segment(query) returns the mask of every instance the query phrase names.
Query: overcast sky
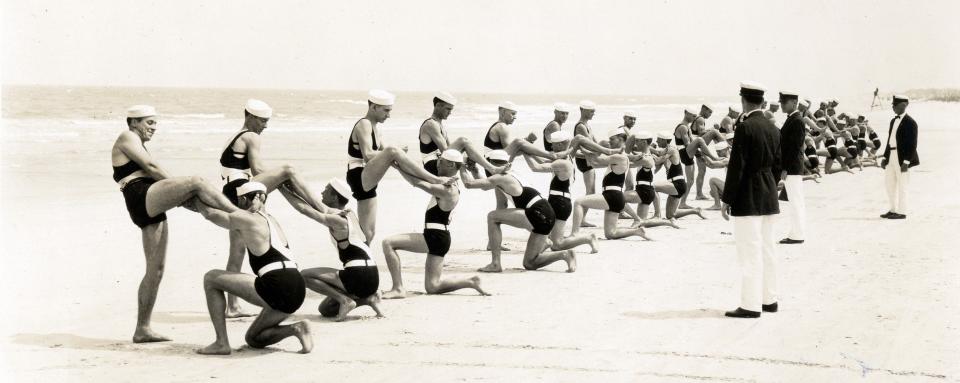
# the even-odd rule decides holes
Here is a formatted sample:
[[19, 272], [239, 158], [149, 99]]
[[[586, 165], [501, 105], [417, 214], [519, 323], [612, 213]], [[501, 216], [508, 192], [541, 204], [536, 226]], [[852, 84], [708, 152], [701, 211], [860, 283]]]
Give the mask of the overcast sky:
[[929, 87], [960, 87], [959, 1], [654, 1], [380, 1], [206, 1], [184, 0], [143, 1], [73, 0], [24, 1], [2, 0], [2, 80], [5, 84], [138, 85], [201, 87], [269, 88], [436, 90], [520, 93], [671, 95], [725, 95], [742, 79], [758, 80], [773, 89], [791, 88], [803, 93], [857, 94], [878, 86], [883, 90]]

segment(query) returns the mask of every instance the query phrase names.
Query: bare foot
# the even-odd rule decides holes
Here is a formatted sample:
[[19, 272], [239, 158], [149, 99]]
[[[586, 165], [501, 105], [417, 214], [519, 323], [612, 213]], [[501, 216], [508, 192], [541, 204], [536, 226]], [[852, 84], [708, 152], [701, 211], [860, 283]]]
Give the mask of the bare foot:
[[355, 301], [351, 299], [347, 298], [347, 303], [341, 303], [337, 315], [333, 320], [339, 322], [346, 319], [348, 313], [357, 307], [357, 305]]
[[576, 255], [573, 250], [565, 250], [566, 254], [564, 258], [568, 266], [567, 273], [571, 273], [575, 272], [577, 268], [577, 264]]
[[696, 200], [708, 200], [711, 199], [704, 195], [697, 195], [695, 199]]
[[711, 211], [718, 211], [722, 208], [721, 207], [720, 205], [714, 205], [707, 208], [706, 209], [706, 210]]
[[582, 220], [580, 227], [597, 227], [596, 225], [589, 222], [585, 220], [583, 222]]
[[631, 218], [629, 214], [623, 211], [621, 211], [619, 215], [618, 219], [629, 219]]
[[160, 342], [171, 341], [172, 339], [154, 332], [149, 328], [140, 328], [142, 329], [137, 329], [132, 339], [133, 343], [143, 343]]
[[481, 280], [478, 276], [474, 276], [468, 279], [472, 282], [472, 288], [474, 288], [477, 292], [483, 296], [489, 296], [491, 295], [482, 288]]
[[678, 209], [692, 209], [694, 208], [686, 204], [682, 204], [678, 206]]
[[253, 317], [257, 315], [256, 313], [251, 313], [243, 310], [241, 306], [238, 305], [233, 307], [228, 307], [225, 311], [225, 318], [234, 318], [249, 317]]
[[591, 249], [591, 254], [595, 254], [599, 252], [598, 245], [598, 239], [596, 235], [597, 234], [591, 234], [591, 239], [590, 243]]
[[205, 347], [195, 351], [199, 354], [208, 355], [230, 355], [232, 350], [228, 344], [222, 344], [215, 342]]
[[649, 241], [651, 240], [650, 238], [646, 236], [645, 229], [641, 227], [636, 229], [639, 229], [639, 233], [637, 235], [644, 239]]
[[[501, 244], [500, 246], [500, 250], [503, 251], [511, 251], [511, 249], [506, 246]], [[492, 251], [492, 249], [489, 245], [486, 249], [488, 251]]]
[[497, 273], [502, 272], [502, 268], [500, 264], [496, 263], [492, 263], [477, 270], [480, 272], [482, 272]]
[[302, 348], [299, 353], [306, 354], [312, 351], [313, 347], [313, 342], [309, 324], [307, 321], [301, 321], [293, 324], [291, 326], [294, 331], [294, 336], [301, 342]]
[[699, 216], [700, 218], [706, 220], [707, 218], [702, 214], [702, 210], [701, 208], [697, 208], [693, 210], [695, 210], [695, 214]]
[[382, 294], [378, 290], [378, 292], [364, 299], [360, 300], [360, 305], [366, 305], [370, 307], [375, 311], [377, 318], [383, 318], [385, 317], [381, 310], [379, 305], [381, 301]]
[[396, 288], [382, 293], [382, 299], [402, 299], [407, 297], [407, 291], [402, 287]]
[[676, 223], [676, 219], [670, 219], [666, 221], [668, 221], [670, 226], [676, 229], [680, 229], [681, 227]]

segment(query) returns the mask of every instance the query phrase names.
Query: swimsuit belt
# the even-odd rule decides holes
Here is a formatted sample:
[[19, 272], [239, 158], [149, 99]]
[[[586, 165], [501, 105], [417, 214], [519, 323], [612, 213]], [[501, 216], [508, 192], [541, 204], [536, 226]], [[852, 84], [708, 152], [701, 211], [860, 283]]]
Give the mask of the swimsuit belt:
[[668, 179], [672, 181], [677, 180], [685, 180], [685, 176], [682, 175], [678, 175]]
[[527, 204], [525, 207], [525, 209], [529, 209], [532, 205], [541, 200], [542, 200], [542, 196], [541, 198], [539, 195], [532, 198], [531, 199]]
[[429, 153], [423, 154], [421, 154], [422, 159], [422, 163], [425, 163], [429, 161], [438, 159], [440, 155], [439, 151], [434, 151]]
[[604, 189], [605, 191], [610, 190], [622, 191], [623, 189], [622, 187], [618, 186], [610, 185], [612, 186], [605, 186]]
[[283, 269], [297, 269], [297, 264], [291, 261], [279, 261], [268, 264], [264, 266], [259, 269], [257, 275], [262, 276], [266, 274], [271, 271]]
[[432, 229], [448, 231], [448, 226], [440, 223], [428, 222], [426, 222], [424, 228], [427, 229]]
[[889, 150], [896, 150], [898, 149], [894, 147], [890, 147]]
[[553, 195], [565, 197], [569, 199], [571, 196], [572, 195], [568, 192], [566, 192], [555, 190], [550, 190], [548, 194]]
[[222, 179], [228, 182], [238, 179], [242, 178], [247, 179], [251, 179], [251, 173], [250, 169], [238, 169], [225, 167], [221, 167], [220, 171]]
[[648, 185], [652, 186], [652, 181], [638, 181], [637, 180], [636, 185]]
[[351, 260], [344, 264], [344, 268], [357, 267], [372, 266], [376, 266], [375, 262], [371, 259], [369, 260]]
[[348, 170], [360, 167], [365, 167], [365, 164], [362, 159], [353, 158], [349, 158], [347, 166], [348, 166]]

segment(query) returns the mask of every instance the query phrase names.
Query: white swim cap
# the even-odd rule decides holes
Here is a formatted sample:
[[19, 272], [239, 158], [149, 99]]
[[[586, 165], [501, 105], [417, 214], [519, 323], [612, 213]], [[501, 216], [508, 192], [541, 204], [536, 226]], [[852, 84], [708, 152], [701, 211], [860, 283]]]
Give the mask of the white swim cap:
[[632, 133], [636, 139], [644, 140], [648, 140], [653, 139], [653, 134], [647, 131], [637, 131]]
[[510, 101], [504, 101], [499, 104], [499, 108], [509, 110], [514, 112], [518, 112], [518, 108], [516, 104]]
[[260, 182], [254, 181], [249, 181], [240, 186], [236, 188], [237, 196], [242, 196], [250, 193], [257, 192], [261, 192], [266, 194], [267, 190], [266, 186]]
[[688, 107], [684, 107], [684, 112], [695, 116], [699, 114], [699, 113], [693, 110], [693, 108]]
[[561, 112], [565, 112], [568, 113], [572, 110], [571, 109], [569, 105], [565, 103], [558, 102], [554, 104], [554, 110]]
[[666, 132], [659, 132], [657, 135], [658, 140], [659, 139], [666, 140], [672, 139], [673, 137], [672, 133]]
[[441, 158], [448, 161], [458, 163], [463, 163], [464, 161], [463, 155], [460, 151], [453, 149], [448, 149], [443, 151], [439, 158]]
[[378, 89], [374, 89], [369, 91], [368, 95], [368, 99], [371, 103], [383, 106], [390, 106], [394, 105], [396, 97], [395, 95], [385, 90]]
[[272, 118], [272, 109], [269, 105], [264, 102], [260, 100], [254, 99], [250, 99], [246, 102], [245, 109], [249, 113], [257, 117], [264, 118]]
[[136, 105], [128, 108], [126, 114], [126, 118], [140, 118], [152, 116], [156, 116], [156, 111], [154, 107], [147, 105]]
[[448, 104], [452, 105], [456, 105], [458, 101], [454, 96], [447, 92], [438, 92], [433, 96], [436, 98]]
[[609, 129], [607, 133], [609, 138], [611, 138], [618, 135], [624, 135], [627, 133], [626, 130], [621, 127]]
[[629, 110], [624, 112], [624, 117], [637, 118], [638, 116], [636, 112], [632, 110]]
[[338, 178], [332, 178], [328, 183], [341, 197], [349, 199], [352, 194], [351, 189], [344, 181]]
[[597, 106], [596, 105], [593, 101], [587, 100], [581, 100], [579, 104], [580, 109], [587, 110], [595, 110]]

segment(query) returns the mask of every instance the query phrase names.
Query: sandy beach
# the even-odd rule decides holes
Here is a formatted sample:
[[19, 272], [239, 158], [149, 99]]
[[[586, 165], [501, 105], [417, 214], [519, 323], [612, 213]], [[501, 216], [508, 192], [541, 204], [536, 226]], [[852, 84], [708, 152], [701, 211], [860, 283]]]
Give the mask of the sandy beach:
[[[184, 208], [168, 212], [171, 233], [166, 267], [152, 326], [175, 341], [155, 344], [131, 344], [136, 312], [136, 292], [144, 267], [139, 230], [129, 221], [121, 195], [109, 178], [109, 147], [119, 130], [43, 139], [4, 131], [1, 198], [4, 265], [0, 371], [8, 375], [6, 382], [82, 382], [119, 381], [154, 382], [249, 381], [254, 377], [291, 381], [430, 381], [857, 382], [939, 382], [960, 380], [960, 263], [951, 237], [960, 225], [960, 180], [952, 166], [960, 133], [952, 126], [960, 104], [916, 103], [907, 111], [920, 123], [919, 153], [923, 164], [912, 172], [910, 217], [903, 221], [880, 220], [887, 207], [880, 168], [826, 176], [822, 183], [806, 182], [809, 238], [803, 246], [780, 246], [781, 311], [755, 320], [724, 319], [723, 312], [738, 305], [739, 281], [731, 224], [712, 211], [704, 221], [694, 216], [679, 220], [683, 229], [657, 228], [647, 230], [654, 241], [602, 241], [599, 255], [580, 247], [578, 272], [569, 275], [559, 263], [540, 271], [522, 270], [521, 252], [527, 233], [505, 228], [505, 272], [480, 275], [491, 297], [463, 291], [441, 296], [423, 296], [423, 255], [401, 253], [405, 283], [415, 296], [383, 304], [387, 318], [376, 319], [369, 308], [358, 309], [340, 324], [319, 317], [316, 307], [323, 297], [311, 292], [295, 317], [311, 321], [316, 347], [310, 355], [299, 355], [295, 339], [261, 350], [245, 347], [242, 336], [252, 319], [228, 320], [233, 356], [203, 357], [193, 352], [214, 340], [201, 286], [205, 271], [226, 266], [227, 233]], [[265, 132], [263, 139], [268, 164], [290, 163], [298, 168], [318, 191], [330, 176], [344, 177], [346, 132]], [[495, 203], [492, 193], [465, 190], [452, 222], [453, 245], [443, 271], [449, 275], [470, 275], [487, 263], [485, 217]], [[381, 290], [390, 286], [379, 241], [390, 234], [419, 231], [429, 197], [391, 172], [380, 185], [378, 234], [372, 247], [381, 269]], [[173, 137], [161, 131], [149, 146], [162, 165], [175, 175], [199, 174], [219, 187], [215, 150], [197, 151], [197, 147], [219, 147], [228, 135], [220, 132]], [[266, 204], [286, 231], [297, 262], [303, 267], [340, 266], [325, 227], [299, 215], [276, 194]], [[885, 143], [890, 109], [867, 114]], [[391, 142], [416, 148], [413, 130], [387, 132]], [[544, 192], [547, 176], [527, 175], [532, 184]], [[452, 131], [480, 141], [483, 130]], [[329, 141], [331, 154], [316, 154], [316, 146]], [[786, 232], [787, 215], [781, 215], [777, 238]], [[572, 186], [575, 196], [584, 193], [581, 179]], [[589, 221], [600, 222], [600, 212], [591, 211]], [[691, 201], [694, 206], [709, 207], [709, 201]], [[521, 174], [529, 172], [519, 160], [516, 165]]]

